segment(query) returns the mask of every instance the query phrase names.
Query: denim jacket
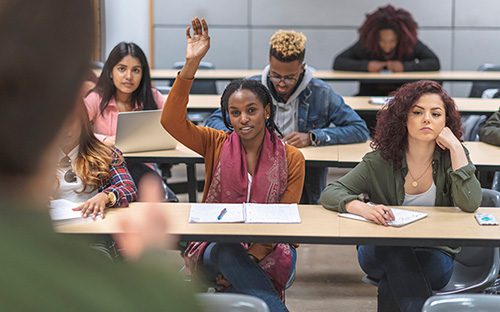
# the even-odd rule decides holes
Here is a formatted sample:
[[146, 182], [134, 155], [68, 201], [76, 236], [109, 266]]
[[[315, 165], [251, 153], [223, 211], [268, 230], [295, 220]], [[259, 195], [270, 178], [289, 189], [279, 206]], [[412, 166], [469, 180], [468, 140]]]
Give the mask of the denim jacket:
[[[303, 133], [312, 132], [315, 137], [314, 145], [318, 146], [325, 145], [343, 144], [365, 142], [369, 136], [369, 132], [365, 122], [361, 118], [353, 109], [346, 105], [342, 97], [334, 92], [330, 85], [319, 79], [313, 78], [299, 96], [298, 117], [298, 130]], [[205, 122], [205, 126], [221, 130], [228, 130], [225, 126], [222, 119], [221, 110], [217, 109]], [[249, 78], [249, 79], [261, 81], [261, 76], [257, 75]]]

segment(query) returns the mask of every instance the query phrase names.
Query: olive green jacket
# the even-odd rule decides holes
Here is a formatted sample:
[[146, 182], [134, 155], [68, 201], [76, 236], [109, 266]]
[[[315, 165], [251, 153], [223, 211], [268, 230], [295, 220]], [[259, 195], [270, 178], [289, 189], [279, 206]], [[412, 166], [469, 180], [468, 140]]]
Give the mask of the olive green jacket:
[[500, 146], [500, 110], [492, 115], [486, 122], [479, 132], [480, 140], [493, 145]]
[[114, 263], [89, 248], [88, 242], [73, 236], [64, 236], [53, 232], [47, 209], [36, 211], [29, 205], [7, 202], [0, 195], [0, 242], [2, 277], [0, 281], [0, 306], [2, 311], [190, 311], [201, 311], [187, 285], [174, 270], [169, 270], [165, 253], [150, 253], [137, 263]]
[[[408, 171], [406, 160], [404, 158], [400, 169], [394, 167], [391, 162], [386, 161], [377, 150], [366, 154], [357, 166], [344, 176], [334, 183], [327, 186], [321, 196], [320, 202], [325, 208], [346, 213], [345, 204], [358, 198], [360, 194], [367, 194], [372, 202], [392, 206], [402, 206], [405, 197], [404, 186], [404, 181]], [[436, 186], [436, 197], [435, 206], [456, 206], [466, 212], [473, 212], [479, 207], [481, 200], [481, 186], [475, 175], [475, 167], [470, 161], [468, 152], [465, 148], [469, 164], [453, 172], [449, 151], [443, 151], [437, 147], [433, 156], [432, 166], [433, 170], [433, 179]]]

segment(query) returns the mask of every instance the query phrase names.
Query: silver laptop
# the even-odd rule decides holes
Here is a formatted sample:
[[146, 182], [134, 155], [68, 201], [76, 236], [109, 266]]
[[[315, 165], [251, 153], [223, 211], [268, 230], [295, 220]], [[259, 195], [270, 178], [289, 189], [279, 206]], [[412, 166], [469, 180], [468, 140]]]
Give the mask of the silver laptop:
[[118, 116], [116, 138], [115, 144], [123, 153], [138, 152], [172, 149], [176, 149], [177, 141], [161, 126], [160, 122], [161, 110], [147, 110], [145, 111], [119, 112]]

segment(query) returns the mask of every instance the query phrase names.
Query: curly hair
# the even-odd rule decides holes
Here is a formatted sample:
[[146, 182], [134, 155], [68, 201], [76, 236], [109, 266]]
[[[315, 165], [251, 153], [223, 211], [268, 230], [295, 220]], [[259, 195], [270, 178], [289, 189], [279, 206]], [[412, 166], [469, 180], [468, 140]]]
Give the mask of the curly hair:
[[381, 30], [390, 29], [396, 33], [398, 39], [398, 43], [395, 49], [395, 55], [397, 59], [402, 60], [406, 56], [412, 54], [414, 47], [417, 42], [417, 31], [418, 25], [409, 12], [403, 9], [397, 9], [390, 5], [378, 8], [375, 12], [366, 15], [366, 19], [362, 26], [358, 29], [360, 42], [362, 43], [363, 47], [372, 53], [374, 57], [381, 57], [384, 53], [380, 47], [379, 42], [379, 34]]
[[305, 57], [305, 46], [307, 39], [303, 33], [290, 30], [279, 30], [271, 36], [270, 43], [270, 55], [282, 62], [286, 62], [288, 63], [297, 60], [302, 63]]
[[109, 169], [111, 164], [116, 165], [120, 165], [124, 160], [122, 155], [115, 149], [106, 145], [97, 139], [93, 132], [93, 128], [89, 120], [86, 108], [82, 100], [77, 107], [77, 112], [81, 125], [81, 131], [78, 156], [75, 161], [75, 172], [82, 181], [84, 186], [82, 192], [91, 192], [100, 187], [109, 177], [110, 173]]
[[461, 138], [462, 134], [462, 126], [460, 116], [454, 101], [446, 92], [438, 82], [424, 80], [405, 84], [394, 93], [394, 97], [388, 102], [388, 104], [377, 113], [377, 122], [374, 135], [371, 144], [372, 148], [380, 151], [383, 158], [388, 161], [392, 162], [395, 167], [400, 168], [404, 154], [408, 146], [408, 136], [407, 123], [408, 115], [411, 109], [421, 96], [428, 94], [437, 94], [443, 100], [446, 116], [445, 126], [446, 124], [457, 138]]
[[283, 136], [278, 127], [274, 122], [274, 118], [275, 110], [272, 104], [272, 98], [270, 93], [268, 89], [262, 84], [258, 81], [246, 79], [232, 81], [232, 82], [227, 86], [222, 95], [220, 104], [222, 113], [223, 121], [225, 125], [228, 129], [233, 130], [233, 127], [228, 119], [228, 115], [229, 97], [237, 91], [245, 89], [250, 91], [255, 94], [260, 101], [264, 106], [264, 108], [271, 105], [270, 114], [269, 118], [266, 121], [266, 128], [271, 132], [276, 131], [280, 137], [284, 137]]

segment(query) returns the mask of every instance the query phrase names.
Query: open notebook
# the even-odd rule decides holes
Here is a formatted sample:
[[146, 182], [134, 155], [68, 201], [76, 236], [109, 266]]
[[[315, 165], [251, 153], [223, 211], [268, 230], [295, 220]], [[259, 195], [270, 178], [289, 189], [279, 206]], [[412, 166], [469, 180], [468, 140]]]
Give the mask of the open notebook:
[[[427, 213], [413, 211], [395, 208], [391, 208], [396, 220], [388, 222], [389, 226], [400, 227], [409, 224], [427, 217]], [[373, 222], [358, 215], [347, 213], [339, 213], [338, 215], [341, 217], [349, 218], [362, 221]]]
[[219, 203], [215, 204], [191, 204], [189, 223], [300, 223], [301, 221], [297, 204], [256, 204], [252, 203], [234, 204], [226, 204]]

